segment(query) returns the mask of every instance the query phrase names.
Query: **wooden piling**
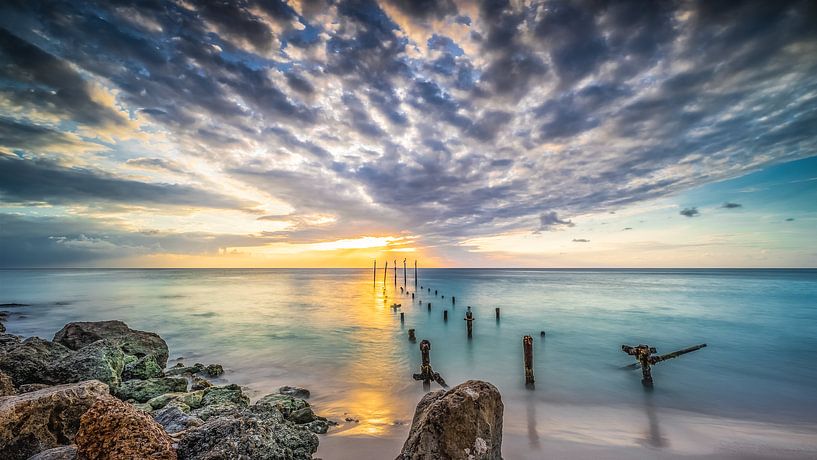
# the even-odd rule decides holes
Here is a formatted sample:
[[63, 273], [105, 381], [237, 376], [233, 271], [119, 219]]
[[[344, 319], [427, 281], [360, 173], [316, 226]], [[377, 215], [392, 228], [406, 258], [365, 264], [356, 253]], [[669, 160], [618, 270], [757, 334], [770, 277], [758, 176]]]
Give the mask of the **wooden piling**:
[[473, 320], [473, 313], [471, 312], [471, 308], [472, 307], [468, 306], [464, 320], [466, 321], [467, 327], [467, 336], [469, 339], [472, 338], [472, 330], [474, 318]]
[[415, 295], [413, 291], [411, 294], [412, 299], [416, 298], [415, 297]]
[[430, 301], [429, 303], [428, 301], [427, 306], [428, 311], [432, 311], [431, 310], [432, 305]]
[[496, 320], [498, 321], [500, 318], [500, 308], [498, 307], [495, 308]]
[[415, 258], [414, 263], [414, 282], [415, 290], [416, 290], [418, 282], [418, 281], [417, 260]]
[[394, 285], [396, 289], [397, 283], [397, 262], [398, 261], [394, 260]]
[[448, 388], [446, 383], [439, 373], [434, 372], [430, 364], [430, 352], [431, 346], [430, 341], [423, 339], [420, 344], [421, 358], [421, 372], [418, 374], [413, 374], [413, 380], [422, 380], [424, 389], [427, 391], [429, 390], [431, 381], [433, 380], [440, 384], [443, 388]]
[[452, 296], [452, 305], [455, 304], [455, 298], [456, 297]]
[[448, 318], [448, 310], [444, 310], [443, 315], [443, 320], [447, 322]]
[[407, 287], [407, 270], [406, 265], [406, 261], [405, 257], [403, 262], [404, 268], [404, 287]]
[[435, 296], [439, 295], [438, 294], [438, 292], [436, 289], [434, 292]]
[[404, 323], [404, 312], [401, 312], [400, 315], [400, 319], [401, 323]]
[[533, 360], [533, 339], [530, 335], [523, 336], [523, 352], [524, 360], [525, 380], [526, 386], [531, 387], [534, 383]]
[[387, 260], [384, 269], [384, 279], [383, 283], [384, 289], [385, 290], [386, 283], [387, 277], [388, 263]]
[[408, 330], [408, 337], [409, 341], [414, 342], [416, 341], [415, 331], [416, 330], [412, 328]]
[[373, 285], [376, 285], [376, 258], [373, 262]]

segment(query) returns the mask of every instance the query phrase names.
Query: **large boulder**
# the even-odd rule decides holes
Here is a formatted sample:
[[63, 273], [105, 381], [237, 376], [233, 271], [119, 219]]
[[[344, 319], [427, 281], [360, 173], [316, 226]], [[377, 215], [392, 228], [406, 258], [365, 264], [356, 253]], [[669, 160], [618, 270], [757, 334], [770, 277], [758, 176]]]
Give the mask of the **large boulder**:
[[0, 354], [7, 350], [15, 347], [19, 345], [21, 341], [20, 337], [10, 334], [0, 333]]
[[426, 394], [417, 405], [409, 435], [397, 460], [501, 460], [502, 425], [504, 408], [499, 391], [492, 384], [482, 381], [470, 380], [447, 391], [443, 390]]
[[181, 377], [163, 377], [161, 378], [153, 378], [145, 380], [127, 380], [113, 390], [114, 395], [123, 400], [133, 400], [140, 403], [146, 402], [153, 398], [167, 393], [178, 392], [186, 392], [188, 381]]
[[126, 324], [120, 321], [113, 320], [96, 322], [73, 322], [66, 325], [54, 335], [54, 342], [59, 343], [73, 350], [78, 350], [95, 342], [102, 339], [107, 339], [115, 343], [125, 355], [125, 363], [122, 378], [127, 379], [144, 379], [162, 376], [162, 370], [166, 367], [168, 356], [168, 348], [166, 343], [158, 334], [130, 329]]
[[274, 409], [280, 412], [284, 417], [288, 418], [293, 413], [302, 409], [309, 407], [309, 403], [302, 399], [282, 394], [270, 394], [259, 399], [253, 406], [255, 408], [265, 408]]
[[78, 382], [88, 380], [98, 380], [110, 385], [118, 385], [123, 367], [123, 353], [111, 342], [104, 340], [97, 341], [77, 351], [73, 351], [63, 345], [36, 337], [31, 337], [0, 352], [0, 370], [8, 374], [17, 386], [36, 383], [49, 385]]
[[149, 459], [164, 460], [176, 460], [176, 453], [172, 446], [172, 441], [162, 427], [147, 414], [126, 403], [111, 397], [97, 400], [82, 417], [79, 431], [75, 439], [78, 457], [87, 460]]
[[164, 407], [151, 413], [155, 420], [164, 428], [166, 432], [173, 434], [202, 425], [204, 421], [197, 417], [189, 415], [184, 409], [190, 410], [179, 404], [169, 404]]
[[41, 451], [71, 443], [79, 429], [81, 416], [100, 398], [110, 398], [108, 386], [98, 381], [87, 381], [79, 383], [61, 385], [15, 396], [0, 398], [0, 451], [4, 460], [24, 460]]
[[29, 458], [28, 460], [77, 460], [77, 449], [75, 445], [71, 445], [67, 446], [61, 446], [43, 451]]
[[283, 422], [244, 410], [241, 415], [213, 417], [199, 427], [190, 429], [179, 442], [177, 452], [180, 460], [206, 460], [243, 458], [257, 460], [309, 460], [318, 447], [318, 437], [305, 427]]

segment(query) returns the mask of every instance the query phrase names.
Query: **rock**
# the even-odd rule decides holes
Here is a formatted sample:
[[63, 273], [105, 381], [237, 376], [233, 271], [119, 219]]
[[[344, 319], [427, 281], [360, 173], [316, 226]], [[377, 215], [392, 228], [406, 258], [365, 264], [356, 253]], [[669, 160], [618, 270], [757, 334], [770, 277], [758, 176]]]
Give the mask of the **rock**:
[[[6, 331], [5, 325], [1, 322], [0, 323], [0, 333], [5, 333]], [[4, 319], [5, 319], [5, 317], [1, 318]]]
[[315, 420], [307, 424], [307, 428], [312, 432], [318, 434], [323, 434], [327, 433], [329, 426], [329, 422], [325, 420]]
[[170, 404], [152, 413], [154, 418], [165, 430], [165, 431], [172, 434], [203, 425], [204, 421], [197, 417], [189, 415], [177, 405]]
[[173, 367], [164, 371], [164, 374], [168, 376], [179, 375], [185, 375], [189, 374], [192, 375], [204, 371], [204, 365], [197, 363], [193, 366], [185, 366], [180, 363], [178, 363]]
[[73, 350], [78, 350], [101, 339], [108, 339], [115, 343], [125, 355], [125, 364], [122, 377], [126, 379], [144, 379], [162, 376], [162, 369], [166, 367], [168, 356], [168, 348], [166, 343], [158, 334], [130, 329], [123, 321], [112, 321], [88, 322], [74, 322], [66, 325], [54, 336], [54, 342], [59, 343]]
[[63, 446], [50, 449], [41, 452], [29, 458], [28, 460], [77, 460], [77, 450], [75, 445], [70, 445], [68, 446]]
[[310, 391], [307, 389], [299, 387], [285, 386], [279, 387], [279, 393], [285, 395], [291, 396], [297, 398], [306, 399], [310, 397]]
[[0, 449], [4, 460], [26, 459], [41, 451], [73, 442], [80, 425], [80, 418], [99, 398], [110, 398], [107, 385], [96, 380], [78, 383], [55, 386], [36, 391], [15, 396], [0, 398]]
[[49, 388], [51, 385], [43, 384], [38, 384], [23, 384], [18, 387], [18, 391], [20, 394], [27, 393], [40, 390], [45, 388]]
[[426, 394], [417, 405], [409, 435], [397, 460], [447, 459], [454, 460], [501, 460], [502, 422], [504, 408], [498, 389], [489, 383], [476, 380], [470, 380], [447, 391], [443, 390]]
[[17, 390], [16, 390], [12, 380], [8, 375], [0, 371], [0, 397], [13, 395], [17, 394]]
[[98, 399], [82, 417], [80, 427], [75, 439], [78, 457], [87, 460], [148, 459], [176, 460], [177, 456], [172, 446], [172, 441], [162, 427], [147, 414], [136, 409], [131, 405], [114, 398]]
[[[242, 407], [231, 403], [224, 403], [220, 404], [214, 404], [198, 408], [191, 411], [191, 415], [206, 421], [211, 418], [225, 416], [239, 416], [242, 414], [246, 413], [246, 407]], [[276, 410], [275, 413], [280, 420], [283, 421], [283, 417]]]
[[312, 409], [312, 408], [307, 406], [300, 409], [294, 411], [290, 413], [287, 419], [297, 424], [306, 424], [315, 421], [317, 418]]
[[30, 306], [29, 304], [15, 303], [2, 303], [4, 304], [0, 304], [0, 308], [4, 308], [9, 307], [9, 308], [18, 307], [23, 307]]
[[201, 390], [212, 387], [211, 383], [205, 379], [201, 378], [197, 376], [193, 376], [192, 379], [191, 390]]
[[151, 406], [154, 410], [159, 409], [172, 402], [182, 403], [194, 409], [202, 406], [202, 399], [204, 394], [204, 390], [184, 393], [181, 392], [177, 393], [168, 393], [158, 396], [147, 401], [147, 404]]
[[72, 351], [61, 345], [35, 337], [31, 337], [0, 354], [0, 370], [9, 375], [17, 386], [28, 383], [44, 383], [49, 384], [62, 383], [54, 381], [51, 375], [51, 370], [54, 365], [65, 361]]
[[1, 353], [9, 349], [14, 348], [20, 344], [21, 340], [19, 337], [11, 334], [0, 333], [0, 353]]
[[119, 383], [123, 365], [123, 354], [113, 343], [102, 340], [93, 343], [78, 351], [73, 351], [58, 343], [50, 342], [33, 336], [7, 349], [0, 356], [0, 371], [6, 372], [17, 386], [33, 383], [52, 384], [71, 383], [88, 380], [99, 380], [112, 386]]
[[190, 430], [186, 434], [179, 442], [177, 452], [180, 460], [250, 459], [257, 460], [306, 460], [311, 459], [318, 446], [318, 437], [305, 428], [286, 423], [282, 423], [253, 414], [248, 414], [246, 410], [243, 416], [213, 417], [201, 426]]
[[309, 406], [309, 403], [302, 399], [280, 394], [272, 394], [263, 397], [255, 403], [253, 407], [266, 408], [272, 408], [277, 410], [285, 417], [289, 417], [291, 413], [298, 410]]
[[209, 365], [204, 368], [204, 372], [210, 377], [214, 378], [223, 375], [224, 371], [222, 366], [218, 364], [213, 364]]
[[187, 379], [180, 377], [163, 377], [144, 380], [127, 380], [113, 390], [113, 394], [117, 397], [123, 400], [133, 400], [140, 403], [146, 402], [156, 397], [167, 393], [178, 392], [185, 392], [187, 389]]
[[247, 407], [249, 404], [249, 398], [243, 394], [241, 387], [235, 384], [229, 384], [231, 385], [217, 386], [208, 388], [204, 390], [201, 406], [206, 406], [216, 404], [233, 404], [242, 407]]

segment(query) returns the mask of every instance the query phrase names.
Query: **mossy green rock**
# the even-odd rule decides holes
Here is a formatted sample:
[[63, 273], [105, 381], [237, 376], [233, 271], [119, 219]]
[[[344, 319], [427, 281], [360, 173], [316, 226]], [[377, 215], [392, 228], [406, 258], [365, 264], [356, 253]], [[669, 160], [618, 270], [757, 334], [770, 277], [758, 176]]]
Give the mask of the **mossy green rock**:
[[292, 413], [301, 409], [309, 407], [309, 403], [302, 399], [296, 398], [291, 396], [279, 394], [271, 394], [262, 398], [255, 403], [253, 407], [259, 409], [259, 410], [272, 409], [278, 410], [283, 416], [288, 418]]
[[235, 384], [212, 387], [202, 390], [204, 393], [201, 406], [206, 406], [216, 404], [233, 404], [242, 407], [247, 407], [249, 404], [249, 397], [243, 394], [241, 387]]
[[153, 398], [146, 402], [154, 409], [159, 409], [172, 402], [177, 402], [182, 403], [193, 409], [201, 407], [204, 390], [189, 392], [181, 392], [167, 393]]
[[127, 380], [114, 390], [114, 395], [123, 400], [135, 400], [136, 402], [143, 403], [163, 394], [183, 392], [187, 389], [187, 380], [180, 377], [163, 377], [161, 378], [152, 378], [145, 380]]

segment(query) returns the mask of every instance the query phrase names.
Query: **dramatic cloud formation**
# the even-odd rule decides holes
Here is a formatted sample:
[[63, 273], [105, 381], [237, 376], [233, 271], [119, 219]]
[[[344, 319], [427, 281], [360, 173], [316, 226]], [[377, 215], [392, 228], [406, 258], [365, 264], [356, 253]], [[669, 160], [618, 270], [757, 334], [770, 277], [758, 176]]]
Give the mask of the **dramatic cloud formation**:
[[[512, 232], [546, 232], [580, 226], [579, 215], [608, 212], [815, 154], [817, 117], [817, 10], [811, 1], [682, 2], [486, 1], [309, 0], [174, 1], [12, 0], [0, 4], [0, 208], [18, 220], [3, 230], [3, 238], [18, 243], [30, 225], [45, 228], [63, 218], [86, 228], [45, 245], [61, 254], [58, 263], [107, 241], [144, 251], [192, 252], [202, 245], [147, 244], [127, 218], [151, 214], [164, 234], [188, 241], [191, 235], [251, 235], [235, 245], [254, 246], [282, 240], [307, 244], [376, 235], [412, 235], [416, 245], [454, 256], [467, 239]], [[119, 225], [98, 226], [97, 221], [115, 217]], [[698, 209], [689, 207], [680, 214], [694, 218]]]

